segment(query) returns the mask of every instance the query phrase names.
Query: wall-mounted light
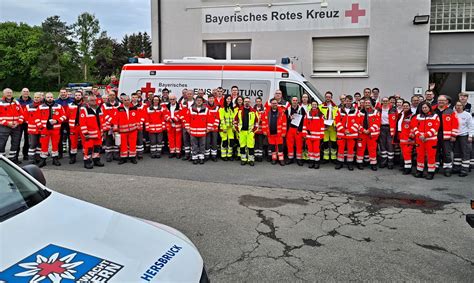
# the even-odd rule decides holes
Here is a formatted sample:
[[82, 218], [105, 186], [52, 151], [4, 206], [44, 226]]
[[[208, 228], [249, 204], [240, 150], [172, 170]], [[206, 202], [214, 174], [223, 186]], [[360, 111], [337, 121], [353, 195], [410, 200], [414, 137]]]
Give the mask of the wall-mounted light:
[[430, 16], [428, 15], [416, 15], [413, 20], [413, 23], [414, 25], [427, 24], [429, 23], [429, 20]]

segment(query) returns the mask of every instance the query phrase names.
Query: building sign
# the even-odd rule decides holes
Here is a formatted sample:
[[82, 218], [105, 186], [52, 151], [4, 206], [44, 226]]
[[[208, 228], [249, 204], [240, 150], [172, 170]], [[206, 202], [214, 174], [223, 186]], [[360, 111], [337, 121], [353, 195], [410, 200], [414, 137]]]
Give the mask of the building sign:
[[324, 29], [339, 29], [362, 28], [368, 28], [370, 24], [370, 0], [357, 0], [353, 1], [341, 0], [330, 0], [326, 8], [321, 8], [320, 3], [310, 4], [306, 3], [300, 4], [293, 3], [284, 5], [248, 6], [243, 5], [238, 13], [234, 7], [216, 7], [202, 9], [202, 29], [203, 33], [255, 32], [270, 31], [315, 30]]

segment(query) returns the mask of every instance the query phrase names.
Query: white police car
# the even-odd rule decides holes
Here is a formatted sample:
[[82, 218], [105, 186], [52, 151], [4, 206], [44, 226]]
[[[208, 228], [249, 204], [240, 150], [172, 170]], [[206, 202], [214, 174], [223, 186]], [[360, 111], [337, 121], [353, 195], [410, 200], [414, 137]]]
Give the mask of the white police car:
[[167, 282], [209, 282], [204, 266], [203, 260], [194, 244], [182, 233], [168, 226], [127, 216], [47, 189], [44, 185], [45, 179], [40, 169], [33, 165], [24, 166], [22, 170], [4, 157], [0, 157], [0, 282]]

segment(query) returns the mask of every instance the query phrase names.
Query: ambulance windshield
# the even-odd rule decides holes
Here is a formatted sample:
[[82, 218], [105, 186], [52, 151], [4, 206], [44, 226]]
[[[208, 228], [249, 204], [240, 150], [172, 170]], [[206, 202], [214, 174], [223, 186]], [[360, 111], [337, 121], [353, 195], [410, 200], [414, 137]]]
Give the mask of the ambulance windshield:
[[305, 83], [307, 87], [309, 87], [312, 92], [317, 96], [321, 103], [322, 102], [325, 100], [321, 93], [308, 81], [304, 81], [304, 83]]

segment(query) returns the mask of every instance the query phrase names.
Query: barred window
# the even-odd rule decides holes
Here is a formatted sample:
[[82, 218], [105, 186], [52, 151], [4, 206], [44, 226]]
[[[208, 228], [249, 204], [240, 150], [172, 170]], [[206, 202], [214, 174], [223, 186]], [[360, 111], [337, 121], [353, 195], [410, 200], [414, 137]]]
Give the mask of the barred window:
[[431, 0], [431, 11], [430, 30], [433, 32], [449, 32], [470, 31], [474, 31], [474, 0]]

